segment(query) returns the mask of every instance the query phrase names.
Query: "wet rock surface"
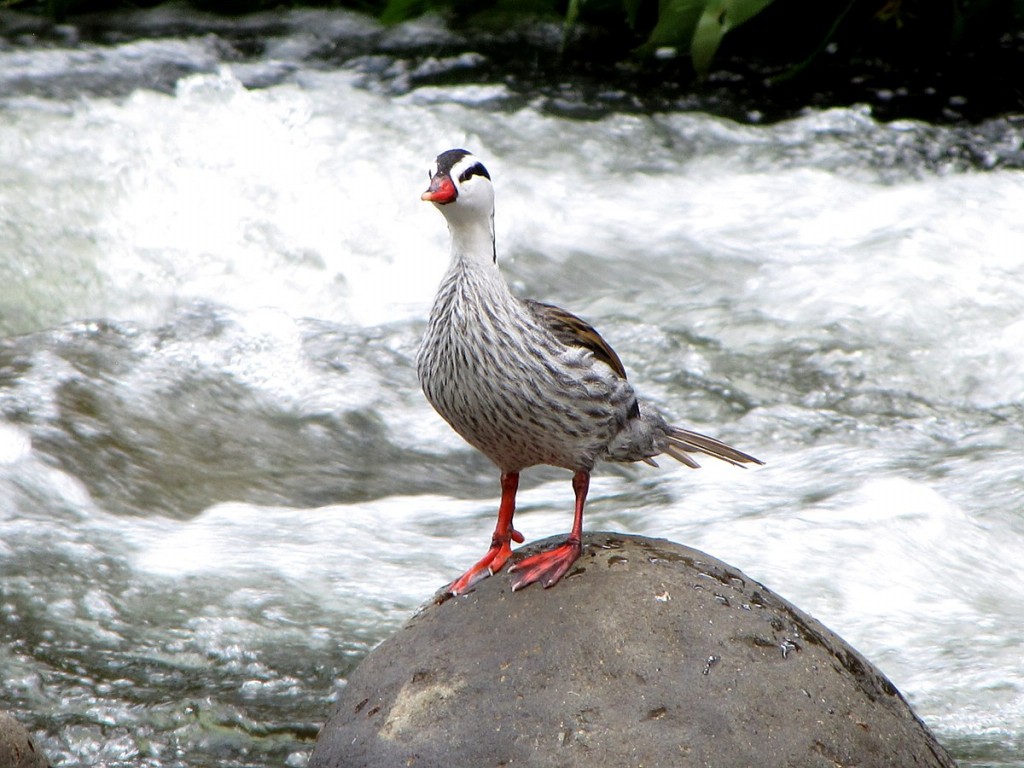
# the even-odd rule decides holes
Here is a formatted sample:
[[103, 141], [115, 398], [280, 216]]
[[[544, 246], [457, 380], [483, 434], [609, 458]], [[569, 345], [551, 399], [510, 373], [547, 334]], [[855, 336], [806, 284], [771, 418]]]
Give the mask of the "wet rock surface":
[[[335, 713], [319, 735], [309, 768], [372, 766], [664, 766], [950, 766], [955, 765], [891, 683], [861, 655], [824, 626], [733, 567], [700, 552], [668, 541], [596, 532], [586, 536], [584, 554], [571, 573], [551, 590], [534, 587], [512, 594], [507, 573], [483, 581], [470, 596], [434, 600], [366, 658], [349, 680]], [[554, 542], [550, 539], [519, 550], [526, 555]]]
[[[70, 15], [66, 23], [0, 6], [0, 46], [101, 46], [71, 59], [69, 72], [27, 82], [18, 72], [0, 72], [2, 92], [63, 98], [70, 91], [116, 96], [144, 87], [173, 93], [179, 78], [229, 64], [248, 88], [263, 88], [291, 80], [299, 59], [318, 66], [349, 68], [365, 77], [366, 87], [401, 96], [423, 86], [485, 85], [497, 89], [486, 101], [489, 109], [515, 110], [530, 104], [552, 114], [596, 120], [613, 113], [709, 112], [743, 123], [769, 123], [798, 117], [808, 109], [863, 106], [881, 122], [906, 119], [959, 127], [955, 160], [980, 168], [993, 167], [984, 143], [993, 139], [1011, 144], [1008, 156], [998, 158], [997, 166], [1019, 168], [1024, 160], [1014, 139], [1020, 124], [1021, 98], [1019, 88], [991, 86], [1020, 69], [1024, 60], [1024, 32], [1013, 18], [975, 19], [955, 43], [950, 38], [960, 23], [943, 30], [941, 14], [911, 14], [920, 24], [884, 23], [868, 3], [840, 26], [841, 34], [822, 47], [836, 31], [833, 4], [774, 3], [755, 23], [745, 24], [727, 35], [706, 79], [697, 78], [687, 55], [677, 51], [666, 57], [639, 55], [645, 34], [629, 34], [617, 19], [573, 27], [568, 37], [560, 21], [522, 18], [516, 23], [470, 25], [431, 14], [398, 24], [382, 24], [371, 16], [348, 11], [304, 8], [224, 15], [168, 3], [145, 9], [131, 8]], [[149, 41], [144, 69], [133, 77], [118, 68], [119, 52], [104, 49], [131, 41]], [[160, 40], [189, 37], [192, 54], [174, 43], [163, 45]], [[279, 38], [299, 34], [304, 42], [282, 46]]]
[[48, 762], [44, 755], [35, 744], [25, 727], [10, 714], [0, 711], [0, 768], [47, 768]]

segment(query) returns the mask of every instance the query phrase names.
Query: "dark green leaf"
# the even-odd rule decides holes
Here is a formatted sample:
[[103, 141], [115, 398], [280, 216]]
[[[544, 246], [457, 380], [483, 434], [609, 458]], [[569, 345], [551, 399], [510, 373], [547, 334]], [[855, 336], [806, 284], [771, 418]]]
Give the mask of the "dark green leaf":
[[627, 22], [631, 28], [635, 28], [642, 0], [623, 0], [623, 5], [627, 18]]
[[658, 21], [648, 40], [648, 49], [663, 46], [675, 46], [690, 53], [694, 68], [702, 76], [706, 74], [725, 34], [730, 30], [754, 16], [770, 4], [773, 0], [660, 0]]
[[660, 0], [658, 20], [648, 39], [648, 46], [654, 48], [665, 46], [687, 47], [707, 0]]
[[695, 71], [702, 76], [706, 75], [710, 68], [711, 62], [717, 50], [726, 31], [725, 18], [725, 12], [719, 7], [708, 6], [698, 20], [691, 39], [690, 52], [691, 58]]
[[380, 21], [385, 24], [394, 24], [404, 21], [417, 15], [423, 11], [424, 7], [423, 0], [388, 0], [387, 4], [379, 16]]

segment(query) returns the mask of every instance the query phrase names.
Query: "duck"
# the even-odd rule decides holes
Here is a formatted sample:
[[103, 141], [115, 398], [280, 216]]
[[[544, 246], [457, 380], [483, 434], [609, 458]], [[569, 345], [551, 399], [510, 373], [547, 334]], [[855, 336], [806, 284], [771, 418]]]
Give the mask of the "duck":
[[663, 454], [693, 469], [700, 466], [693, 454], [703, 454], [737, 466], [764, 464], [761, 460], [707, 435], [669, 424], [657, 408], [637, 398], [620, 357], [590, 323], [550, 303], [516, 297], [499, 268], [495, 239], [495, 189], [484, 163], [466, 149], [456, 148], [439, 153], [429, 171], [429, 188], [420, 195], [444, 216], [450, 233], [450, 260], [435, 297], [416, 359], [417, 375], [426, 399], [459, 436], [490, 459], [500, 472], [501, 494], [493, 536], [486, 554], [445, 589], [450, 596], [469, 593], [481, 580], [500, 572], [513, 557], [511, 544], [525, 541], [513, 524], [520, 473], [533, 466], [550, 465], [571, 471], [575, 513], [569, 535], [561, 544], [512, 563], [509, 570], [513, 592], [538, 582], [547, 589], [559, 582], [581, 555], [584, 511], [591, 474], [598, 462], [642, 462], [656, 466], [655, 457]]

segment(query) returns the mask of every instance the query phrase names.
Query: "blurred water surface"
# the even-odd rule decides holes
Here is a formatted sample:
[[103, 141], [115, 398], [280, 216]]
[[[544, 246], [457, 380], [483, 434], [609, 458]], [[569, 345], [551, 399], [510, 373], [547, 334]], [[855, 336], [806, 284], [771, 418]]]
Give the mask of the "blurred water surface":
[[[451, 433], [418, 393], [413, 357], [435, 287], [447, 264], [447, 232], [435, 210], [419, 201], [431, 160], [441, 149], [466, 145], [485, 161], [496, 184], [499, 260], [519, 294], [562, 304], [592, 321], [618, 350], [638, 388], [685, 424], [715, 434], [768, 461], [762, 470], [606, 467], [593, 481], [587, 526], [671, 538], [729, 561], [821, 619], [882, 667], [964, 766], [1024, 766], [1024, 667], [1020, 642], [1024, 569], [1024, 175], [999, 163], [1022, 149], [1020, 125], [1000, 120], [979, 128], [987, 156], [963, 163], [963, 131], [908, 122], [880, 124], [863, 108], [817, 111], [774, 125], [743, 125], [695, 112], [623, 113], [577, 120], [492, 82], [395, 87], [415, 66], [379, 51], [336, 66], [321, 54], [331, 34], [353, 46], [386, 34], [358, 16], [295, 14], [246, 55], [223, 43], [224, 30], [241, 36], [245, 21], [223, 22], [217, 31], [110, 43], [12, 47], [0, 53], [0, 561], [0, 700], [31, 727], [57, 766], [303, 766], [318, 728], [351, 668], [439, 587], [476, 560], [488, 542], [498, 497], [497, 472]], [[530, 540], [566, 530], [572, 516], [567, 472], [536, 469], [524, 478], [519, 527]], [[421, 71], [473, 68], [480, 53], [416, 63]], [[390, 40], [447, 33], [434, 22], [387, 31]]]

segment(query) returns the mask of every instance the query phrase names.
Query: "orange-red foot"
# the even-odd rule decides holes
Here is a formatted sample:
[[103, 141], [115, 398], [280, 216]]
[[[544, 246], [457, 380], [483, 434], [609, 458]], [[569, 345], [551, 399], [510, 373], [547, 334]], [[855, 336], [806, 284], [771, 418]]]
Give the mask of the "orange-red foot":
[[516, 574], [512, 584], [512, 591], [518, 590], [538, 581], [545, 588], [551, 587], [561, 579], [581, 554], [581, 543], [574, 539], [570, 539], [554, 549], [536, 554], [514, 564], [508, 571]]
[[482, 559], [451, 584], [446, 591], [453, 595], [460, 595], [469, 592], [480, 581], [500, 571], [509, 559], [511, 555], [510, 541], [521, 543], [524, 539], [523, 535], [512, 529], [508, 539], [492, 539], [491, 547]]

